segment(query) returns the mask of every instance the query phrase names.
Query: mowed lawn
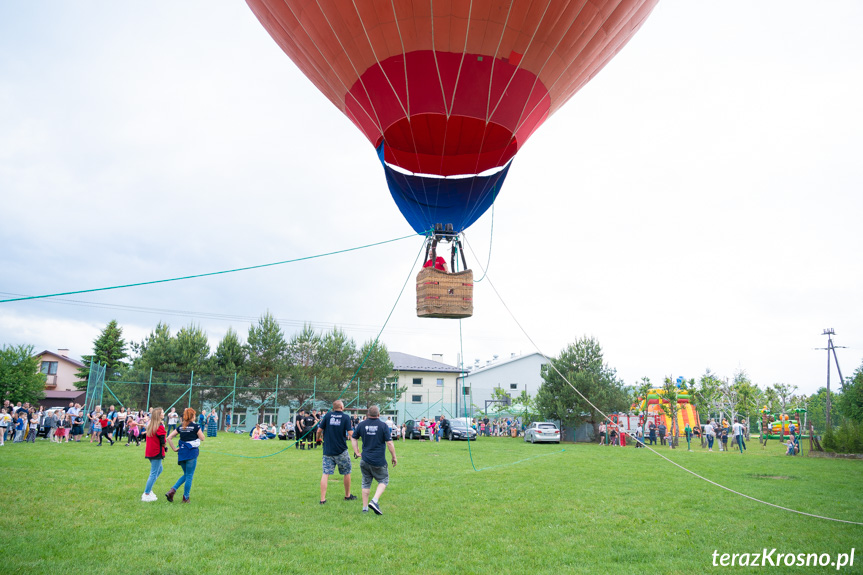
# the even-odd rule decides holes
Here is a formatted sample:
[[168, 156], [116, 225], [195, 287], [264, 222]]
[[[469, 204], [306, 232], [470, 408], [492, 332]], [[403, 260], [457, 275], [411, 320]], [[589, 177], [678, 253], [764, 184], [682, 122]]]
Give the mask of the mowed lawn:
[[[141, 447], [76, 444], [8, 444], [0, 449], [0, 493], [4, 502], [0, 523], [0, 567], [3, 573], [368, 573], [379, 571], [389, 573], [716, 573], [742, 570], [713, 566], [712, 553], [752, 553], [776, 547], [778, 553], [848, 553], [856, 547], [855, 566], [842, 572], [863, 573], [863, 527], [799, 516], [750, 501], [707, 484], [645, 450], [581, 444], [527, 445], [521, 439], [484, 438], [469, 445], [478, 472], [473, 469], [467, 443], [396, 442], [399, 466], [390, 470], [391, 484], [381, 501], [384, 515], [360, 514], [360, 502], [344, 502], [340, 476], [330, 481], [327, 505], [318, 505], [322, 452], [289, 450], [268, 458], [252, 459], [225, 455], [261, 456], [286, 447], [279, 441], [253, 442], [245, 436], [222, 434], [204, 443], [189, 504], [169, 503], [162, 496], [180, 474], [175, 455], [170, 454], [154, 491], [162, 497], [155, 503], [140, 502], [149, 467]], [[776, 440], [765, 451], [753, 440], [746, 454], [661, 449], [674, 461], [729, 487], [758, 498], [811, 513], [863, 522], [863, 462], [786, 456]], [[764, 573], [836, 572], [834, 567], [781, 567], [757, 569]], [[356, 465], [353, 492], [360, 495], [360, 472]]]

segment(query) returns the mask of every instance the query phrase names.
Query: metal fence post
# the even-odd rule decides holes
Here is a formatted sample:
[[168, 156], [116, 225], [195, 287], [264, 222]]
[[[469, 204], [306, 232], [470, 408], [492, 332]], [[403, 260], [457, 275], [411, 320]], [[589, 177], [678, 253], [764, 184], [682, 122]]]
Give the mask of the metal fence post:
[[192, 390], [194, 375], [194, 371], [192, 369], [190, 377], [189, 400], [188, 401], [188, 407], [191, 408]]
[[147, 412], [151, 411], [150, 410], [150, 399], [151, 395], [152, 377], [153, 369], [151, 366], [150, 370], [148, 384], [148, 391], [146, 405]]
[[230, 421], [229, 427], [233, 426], [234, 409], [236, 397], [236, 386], [237, 374], [235, 371], [234, 378], [232, 396], [231, 410], [230, 415], [231, 420]]

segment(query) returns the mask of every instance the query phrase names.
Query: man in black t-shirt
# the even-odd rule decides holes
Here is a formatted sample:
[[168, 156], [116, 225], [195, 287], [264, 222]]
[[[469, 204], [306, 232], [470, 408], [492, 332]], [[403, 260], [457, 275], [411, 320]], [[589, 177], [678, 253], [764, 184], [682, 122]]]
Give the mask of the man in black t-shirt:
[[[389, 478], [385, 450], [389, 450], [393, 467], [398, 463], [388, 424], [379, 419], [380, 412], [378, 406], [373, 405], [368, 408], [368, 418], [360, 423], [355, 429], [351, 437], [351, 441], [355, 458], [360, 456], [357, 440], [361, 438], [363, 442], [363, 449], [361, 458], [363, 512], [367, 512], [370, 507], [378, 516], [383, 514], [378, 502], [388, 483]], [[378, 484], [374, 498], [369, 502], [372, 479], [377, 480]]]
[[305, 416], [305, 409], [300, 409], [297, 413], [295, 420], [295, 449], [305, 449], [304, 445], [302, 442], [302, 435], [304, 430], [303, 425], [304, 420]]
[[320, 503], [324, 504], [326, 500], [327, 485], [329, 476], [334, 474], [336, 466], [343, 477], [346, 501], [351, 501], [357, 498], [350, 493], [352, 467], [347, 447], [347, 438], [352, 429], [352, 424], [349, 416], [343, 412], [344, 406], [342, 401], [336, 400], [333, 404], [333, 411], [329, 412], [320, 420], [316, 434], [318, 442], [323, 442], [323, 472], [320, 485], [321, 489]]
[[314, 428], [316, 425], [317, 421], [311, 412], [306, 412], [303, 421], [303, 426], [305, 435], [304, 439], [307, 449], [312, 449], [315, 444], [315, 433]]

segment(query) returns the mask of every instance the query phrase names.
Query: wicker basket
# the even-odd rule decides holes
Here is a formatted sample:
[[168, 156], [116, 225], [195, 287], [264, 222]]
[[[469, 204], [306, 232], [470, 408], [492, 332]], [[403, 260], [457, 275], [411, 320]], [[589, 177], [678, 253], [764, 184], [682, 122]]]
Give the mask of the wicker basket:
[[473, 310], [473, 274], [471, 270], [453, 273], [447, 273], [431, 267], [425, 267], [419, 273], [416, 280], [417, 294], [417, 317], [442, 318], [463, 318], [472, 316]]

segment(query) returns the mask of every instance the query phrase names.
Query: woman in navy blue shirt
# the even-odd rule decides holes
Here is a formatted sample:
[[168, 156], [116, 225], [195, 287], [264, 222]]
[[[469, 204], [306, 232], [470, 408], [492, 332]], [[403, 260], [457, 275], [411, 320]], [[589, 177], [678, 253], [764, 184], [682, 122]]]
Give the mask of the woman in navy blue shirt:
[[[174, 495], [179, 487], [185, 484], [184, 489], [183, 503], [188, 503], [190, 494], [191, 486], [196, 466], [200, 443], [205, 439], [200, 427], [195, 421], [196, 411], [190, 407], [183, 411], [183, 420], [180, 426], [172, 431], [166, 441], [173, 451], [178, 453], [178, 464], [183, 470], [183, 474], [165, 496], [169, 502], [173, 502]], [[173, 445], [172, 439], [179, 435], [179, 448]]]

